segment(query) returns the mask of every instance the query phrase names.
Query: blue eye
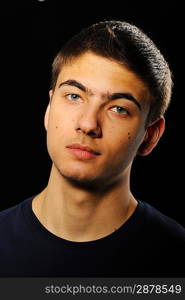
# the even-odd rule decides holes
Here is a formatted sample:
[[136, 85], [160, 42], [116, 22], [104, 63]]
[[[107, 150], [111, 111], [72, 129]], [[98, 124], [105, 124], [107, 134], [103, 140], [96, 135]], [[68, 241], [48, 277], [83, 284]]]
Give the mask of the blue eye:
[[115, 106], [111, 109], [114, 109], [115, 112], [122, 115], [128, 115], [129, 114], [128, 111], [124, 108], [120, 106]]
[[69, 94], [68, 93], [67, 98], [72, 101], [76, 101], [79, 100], [80, 96], [76, 94]]

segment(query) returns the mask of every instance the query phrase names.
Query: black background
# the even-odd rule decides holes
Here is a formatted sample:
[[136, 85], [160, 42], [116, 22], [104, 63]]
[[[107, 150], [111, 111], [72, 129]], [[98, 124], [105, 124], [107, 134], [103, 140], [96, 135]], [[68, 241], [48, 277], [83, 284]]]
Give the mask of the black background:
[[1, 107], [1, 195], [0, 206], [2, 210], [22, 201], [26, 198], [40, 192], [47, 185], [51, 164], [46, 147], [46, 136], [43, 124], [44, 113], [48, 102], [48, 93], [50, 82], [50, 66], [55, 54], [66, 40], [86, 26], [101, 20], [121, 19], [132, 23], [139, 27], [152, 38], [166, 58], [170, 65], [174, 76], [174, 86], [171, 105], [166, 115], [166, 130], [159, 144], [149, 156], [143, 157], [138, 157], [134, 163], [132, 172], [131, 185], [134, 196], [151, 204], [185, 226], [184, 211], [184, 100], [184, 24], [183, 7], [177, 2], [165, 3], [161, 1], [128, 1], [94, 2], [90, 1], [82, 2], [69, 2], [50, 0], [36, 1], [7, 1], [5, 6], [0, 9], [1, 21]]

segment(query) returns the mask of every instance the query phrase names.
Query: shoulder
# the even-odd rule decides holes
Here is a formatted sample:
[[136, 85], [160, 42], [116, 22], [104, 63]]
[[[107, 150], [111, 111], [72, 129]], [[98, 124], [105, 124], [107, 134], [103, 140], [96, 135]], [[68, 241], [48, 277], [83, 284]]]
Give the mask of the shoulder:
[[25, 206], [29, 205], [33, 197], [30, 197], [26, 199], [18, 204], [15, 205], [11, 207], [0, 212], [0, 233], [5, 230], [6, 232], [11, 228], [14, 226], [16, 226], [16, 227], [21, 223], [23, 216], [23, 210]]
[[171, 239], [172, 240], [181, 242], [185, 243], [185, 229], [183, 226], [173, 219], [166, 215], [161, 212], [148, 203], [143, 201], [139, 201], [140, 209], [141, 212], [144, 219], [144, 222], [147, 227], [147, 230], [154, 234], [158, 234], [159, 236], [165, 240]]
[[15, 216], [18, 212], [19, 210], [20, 212], [20, 208], [22, 203], [20, 203], [18, 204], [13, 206], [0, 212], [0, 224], [1, 224], [6, 220], [12, 217], [16, 217]]
[[27, 247], [27, 243], [30, 238], [31, 232], [29, 228], [29, 212], [31, 205], [31, 201], [32, 197], [25, 200], [18, 204], [11, 207], [0, 212], [0, 263], [2, 266], [3, 262], [8, 260], [10, 255], [18, 255], [18, 253], [22, 251], [21, 248], [25, 249]]

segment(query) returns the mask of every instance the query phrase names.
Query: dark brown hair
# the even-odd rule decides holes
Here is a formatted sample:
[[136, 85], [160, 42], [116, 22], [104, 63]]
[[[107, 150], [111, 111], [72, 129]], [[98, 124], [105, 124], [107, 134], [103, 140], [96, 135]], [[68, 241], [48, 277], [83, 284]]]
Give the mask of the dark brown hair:
[[64, 65], [74, 58], [81, 55], [87, 51], [91, 51], [106, 58], [114, 59], [116, 61], [125, 65], [142, 79], [148, 87], [151, 95], [151, 104], [149, 114], [147, 118], [147, 124], [155, 120], [164, 114], [170, 102], [172, 87], [172, 75], [168, 64], [159, 50], [150, 38], [137, 27], [126, 22], [120, 21], [105, 21], [94, 24], [89, 27], [84, 29], [69, 40], [57, 54], [52, 65], [52, 81], [51, 86], [54, 90], [57, 79], [63, 65]]

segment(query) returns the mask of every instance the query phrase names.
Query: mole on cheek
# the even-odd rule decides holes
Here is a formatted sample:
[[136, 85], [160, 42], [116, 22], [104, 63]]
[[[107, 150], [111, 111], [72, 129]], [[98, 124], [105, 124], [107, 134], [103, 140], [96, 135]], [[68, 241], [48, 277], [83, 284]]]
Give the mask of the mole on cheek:
[[58, 127], [59, 126], [56, 126], [56, 130]]
[[110, 131], [111, 135], [113, 133], [114, 127], [115, 126], [111, 126]]
[[128, 133], [128, 139], [130, 140], [131, 139], [131, 135], [129, 131]]

